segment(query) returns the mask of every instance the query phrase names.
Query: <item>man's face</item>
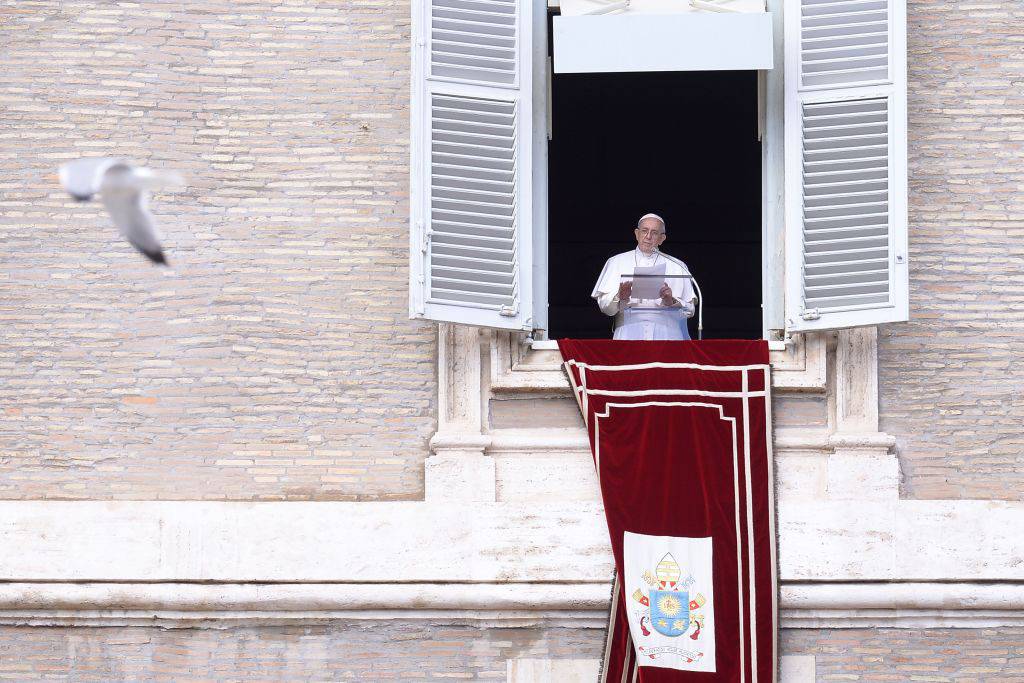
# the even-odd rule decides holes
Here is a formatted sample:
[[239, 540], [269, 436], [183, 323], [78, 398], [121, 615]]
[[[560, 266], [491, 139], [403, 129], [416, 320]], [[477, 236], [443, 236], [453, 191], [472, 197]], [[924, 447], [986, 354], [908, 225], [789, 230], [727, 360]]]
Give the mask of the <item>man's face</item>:
[[642, 252], [648, 254], [661, 245], [666, 238], [666, 234], [663, 224], [655, 218], [648, 218], [641, 222], [635, 233], [638, 245]]

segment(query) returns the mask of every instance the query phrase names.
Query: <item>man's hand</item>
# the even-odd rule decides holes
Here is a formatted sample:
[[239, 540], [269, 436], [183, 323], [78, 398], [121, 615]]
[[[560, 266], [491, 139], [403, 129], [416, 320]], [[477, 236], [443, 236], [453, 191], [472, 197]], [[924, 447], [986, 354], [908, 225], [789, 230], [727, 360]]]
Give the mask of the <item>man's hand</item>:
[[618, 297], [620, 301], [625, 301], [629, 299], [631, 295], [632, 283], [631, 281], [625, 281], [620, 284], [618, 292]]
[[674, 305], [675, 301], [671, 288], [667, 283], [664, 282], [659, 292], [661, 299], [661, 305], [666, 307]]

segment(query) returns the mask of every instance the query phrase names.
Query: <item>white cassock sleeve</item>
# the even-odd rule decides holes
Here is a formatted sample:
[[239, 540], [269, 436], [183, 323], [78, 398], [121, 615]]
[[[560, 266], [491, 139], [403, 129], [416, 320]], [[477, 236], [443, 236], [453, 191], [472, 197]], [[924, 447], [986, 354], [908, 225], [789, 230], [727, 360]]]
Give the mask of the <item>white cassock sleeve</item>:
[[607, 260], [597, 281], [591, 295], [596, 300], [601, 311], [608, 316], [615, 316], [619, 311], [620, 302], [615, 300], [621, 281], [621, 273], [617, 263], [617, 257], [613, 256]]

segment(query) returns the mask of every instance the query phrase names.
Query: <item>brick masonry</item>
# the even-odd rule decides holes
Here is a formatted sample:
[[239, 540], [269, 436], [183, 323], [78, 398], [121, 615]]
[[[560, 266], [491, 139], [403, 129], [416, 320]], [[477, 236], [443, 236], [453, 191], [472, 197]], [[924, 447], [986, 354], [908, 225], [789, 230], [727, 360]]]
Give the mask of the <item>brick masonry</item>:
[[[100, 681], [125, 680], [197, 681], [302, 680], [478, 680], [505, 681], [508, 659], [599, 659], [604, 642], [602, 631], [593, 629], [547, 628], [490, 628], [392, 620], [309, 626], [238, 627], [226, 629], [192, 629], [61, 627], [0, 627], [0, 679]], [[818, 681], [916, 681], [963, 683], [986, 681], [1024, 682], [1024, 628], [994, 629], [889, 629], [783, 630], [780, 641], [781, 655], [814, 655]]]
[[[343, 500], [418, 499], [423, 495], [422, 464], [436, 422], [435, 329], [406, 319], [408, 176], [409, 3], [402, 0], [352, 0], [337, 4], [275, 0], [187, 3], [17, 0], [0, 6], [0, 435], [0, 498], [96, 499]], [[1019, 498], [1022, 488], [1024, 305], [1024, 77], [1024, 11], [1017, 2], [959, 3], [909, 0], [911, 323], [887, 327], [880, 336], [881, 427], [897, 436], [907, 496], [918, 498]], [[508, 658], [596, 658], [604, 638], [600, 630], [490, 629], [395, 621], [218, 630], [0, 627], [0, 678], [20, 680], [504, 680]], [[784, 631], [783, 654], [815, 654], [819, 680], [1024, 681], [1024, 629]], [[56, 184], [55, 168], [66, 159], [111, 153], [185, 172], [190, 188], [182, 194], [156, 196], [153, 208], [166, 234], [173, 271], [154, 270], [117, 238], [98, 206], [70, 203]]]
[[779, 646], [783, 654], [815, 656], [816, 681], [888, 681], [892, 682], [973, 683], [985, 681], [1008, 683], [1021, 683], [1024, 679], [1024, 629], [1002, 627], [998, 629], [845, 629], [823, 630], [783, 630]]
[[[422, 462], [436, 421], [435, 330], [406, 320], [409, 4], [392, 0], [363, 0], [334, 5], [278, 1], [125, 4], [20, 0], [0, 8], [0, 235], [9, 258], [0, 259], [0, 492], [3, 498], [184, 499], [397, 499], [422, 497]], [[1024, 10], [1011, 0], [980, 4], [909, 0], [911, 323], [884, 328], [880, 341], [881, 427], [897, 437], [907, 498], [1020, 498], [1024, 368], [1016, 359], [1024, 348], [1024, 211], [1021, 198], [1024, 133], [1024, 55], [1019, 48]], [[184, 171], [191, 184], [186, 194], [157, 196], [153, 207], [166, 232], [174, 271], [158, 273], [117, 239], [98, 207], [67, 202], [52, 176], [58, 163], [80, 155], [116, 154]]]
[[599, 659], [604, 642], [601, 632], [591, 629], [483, 628], [390, 620], [316, 626], [170, 630], [154, 628], [66, 628], [0, 627], [0, 679], [100, 681], [154, 680], [173, 681], [309, 681], [346, 680], [369, 681], [465, 680], [506, 681], [507, 659]]
[[980, 3], [909, 0], [908, 33], [909, 106], [910, 324], [891, 325], [881, 331], [879, 376], [882, 428], [897, 437], [907, 497], [1021, 499], [1024, 488], [1024, 430], [1024, 365], [1020, 361], [1024, 348], [1024, 98], [1024, 6], [1011, 0]]
[[[124, 3], [20, 0], [0, 6], [0, 231], [5, 256], [0, 259], [0, 498], [94, 499], [343, 500], [417, 499], [423, 496], [422, 462], [436, 424], [435, 325], [407, 320], [409, 4], [392, 0], [357, 0], [341, 3], [243, 1]], [[155, 196], [152, 207], [166, 236], [171, 272], [153, 268], [119, 239], [99, 206], [72, 203], [55, 181], [58, 164], [84, 155], [115, 155], [184, 172], [190, 184], [187, 193]]]

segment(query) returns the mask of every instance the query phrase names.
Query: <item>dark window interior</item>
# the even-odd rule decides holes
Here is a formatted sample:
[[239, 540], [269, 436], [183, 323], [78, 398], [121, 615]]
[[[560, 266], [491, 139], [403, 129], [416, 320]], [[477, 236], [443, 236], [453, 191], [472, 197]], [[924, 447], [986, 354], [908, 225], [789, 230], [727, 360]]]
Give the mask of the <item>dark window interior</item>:
[[[553, 81], [552, 138], [549, 144], [549, 338], [610, 338], [612, 320], [601, 313], [589, 295], [607, 257], [636, 247], [633, 229], [639, 216], [654, 211], [666, 219], [668, 237], [661, 250], [688, 263], [706, 298], [704, 309], [704, 338], [762, 338], [761, 289], [761, 153], [756, 131], [757, 113], [756, 73], [719, 71], [606, 74], [556, 74]], [[690, 322], [691, 337], [697, 339], [696, 316]]]

